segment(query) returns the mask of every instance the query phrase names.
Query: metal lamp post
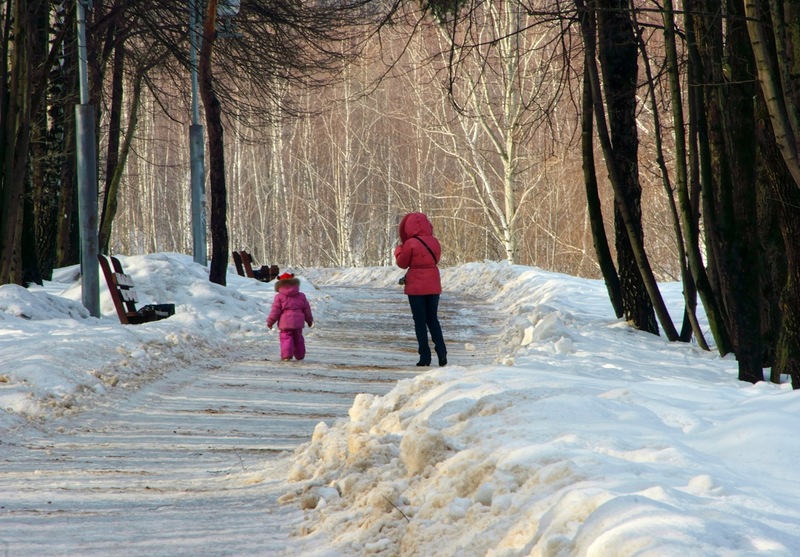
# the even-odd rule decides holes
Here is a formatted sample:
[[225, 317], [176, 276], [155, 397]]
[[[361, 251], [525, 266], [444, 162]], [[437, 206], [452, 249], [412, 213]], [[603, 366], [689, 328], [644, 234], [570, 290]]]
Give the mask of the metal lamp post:
[[98, 206], [97, 163], [95, 129], [95, 116], [93, 108], [89, 103], [88, 75], [85, 18], [85, 7], [91, 8], [91, 0], [77, 0], [78, 67], [79, 71], [80, 104], [76, 106], [76, 138], [79, 214], [79, 220], [82, 302], [92, 316], [100, 317], [99, 292], [98, 245]]
[[199, 47], [200, 35], [197, 28], [199, 23], [198, 12], [199, 7], [196, 0], [190, 0], [189, 7], [189, 31], [190, 47], [192, 123], [189, 130], [190, 156], [191, 209], [192, 217], [193, 249], [194, 261], [204, 266], [207, 264], [206, 214], [204, 156], [204, 128], [199, 122], [198, 89], [198, 65], [197, 54]]

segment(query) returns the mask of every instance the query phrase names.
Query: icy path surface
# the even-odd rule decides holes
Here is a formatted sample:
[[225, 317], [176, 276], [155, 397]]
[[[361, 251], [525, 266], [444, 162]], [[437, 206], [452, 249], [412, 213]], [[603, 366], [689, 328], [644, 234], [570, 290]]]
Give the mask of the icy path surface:
[[[276, 502], [290, 487], [285, 480], [293, 448], [309, 439], [316, 423], [345, 417], [356, 393], [384, 394], [399, 380], [419, 373], [413, 327], [406, 299], [394, 289], [359, 289], [356, 296], [351, 288], [346, 295], [349, 311], [306, 332], [308, 351], [306, 362], [279, 362], [277, 336], [271, 335], [263, 342], [231, 345], [229, 353], [205, 362], [195, 362], [122, 397], [113, 395], [102, 404], [68, 419], [58, 419], [0, 440], [0, 556], [252, 556], [293, 555], [291, 534], [302, 524], [302, 510]], [[454, 292], [442, 297], [441, 319], [452, 365], [489, 364], [496, 356], [496, 336], [502, 319], [492, 308]], [[325, 287], [322, 291], [333, 297], [345, 294], [341, 288]]]

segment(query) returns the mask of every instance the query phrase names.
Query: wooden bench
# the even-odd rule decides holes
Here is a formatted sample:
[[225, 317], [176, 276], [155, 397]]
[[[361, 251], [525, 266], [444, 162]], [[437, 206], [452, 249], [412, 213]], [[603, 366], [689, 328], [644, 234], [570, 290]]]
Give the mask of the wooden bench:
[[262, 265], [260, 269], [254, 270], [252, 257], [247, 251], [243, 250], [240, 252], [232, 252], [238, 275], [256, 279], [263, 282], [269, 282], [277, 277], [279, 273], [279, 269], [277, 265], [268, 266]]
[[138, 301], [138, 296], [131, 277], [123, 272], [123, 268], [116, 257], [108, 257], [98, 253], [98, 259], [107, 284], [119, 318], [122, 324], [137, 324], [155, 321], [169, 317], [175, 313], [175, 304], [150, 304], [137, 310], [136, 305]]

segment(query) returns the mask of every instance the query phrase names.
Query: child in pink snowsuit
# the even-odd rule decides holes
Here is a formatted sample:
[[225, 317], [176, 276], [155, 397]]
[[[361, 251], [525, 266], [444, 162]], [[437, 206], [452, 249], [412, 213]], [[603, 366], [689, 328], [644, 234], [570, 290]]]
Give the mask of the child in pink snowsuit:
[[305, 356], [305, 344], [302, 332], [305, 322], [310, 328], [313, 324], [313, 318], [309, 302], [304, 294], [299, 290], [300, 280], [290, 273], [285, 273], [279, 276], [275, 284], [276, 295], [271, 310], [267, 319], [267, 325], [270, 330], [277, 321], [280, 332], [280, 347], [282, 360], [287, 361], [293, 357], [299, 360], [303, 360]]

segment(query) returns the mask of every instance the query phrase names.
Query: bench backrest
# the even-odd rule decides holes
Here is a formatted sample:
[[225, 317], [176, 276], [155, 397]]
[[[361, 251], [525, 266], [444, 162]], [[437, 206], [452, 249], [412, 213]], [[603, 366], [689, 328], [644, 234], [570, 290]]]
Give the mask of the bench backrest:
[[245, 276], [245, 271], [244, 273], [242, 258], [239, 252], [233, 251], [232, 254], [234, 262], [238, 275]]
[[[130, 318], [137, 315], [136, 305], [138, 298], [133, 282], [130, 276], [125, 274], [120, 263], [116, 257], [112, 257], [108, 258], [102, 254], [98, 254], [98, 258], [107, 284], [119, 318], [122, 324], [131, 324]], [[109, 258], [111, 262], [109, 266]]]
[[242, 265], [244, 268], [245, 276], [251, 278], [255, 278], [252, 268], [252, 259], [251, 255], [247, 252], [243, 250], [240, 253]]
[[133, 281], [130, 276], [124, 273], [121, 263], [115, 256], [107, 257], [98, 253], [98, 258], [121, 324], [140, 324], [167, 318], [175, 313], [175, 304], [149, 304], [138, 310], [135, 305], [139, 300]]

